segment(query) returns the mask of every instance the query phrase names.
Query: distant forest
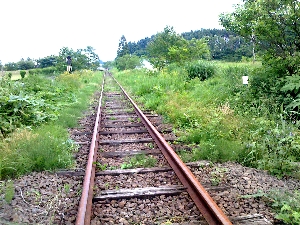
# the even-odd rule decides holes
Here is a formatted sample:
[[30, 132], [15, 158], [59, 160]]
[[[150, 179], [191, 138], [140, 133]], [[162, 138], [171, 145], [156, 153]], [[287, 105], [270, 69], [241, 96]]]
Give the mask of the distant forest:
[[[236, 61], [240, 61], [244, 57], [248, 58], [252, 57], [252, 46], [250, 42], [239, 36], [229, 31], [222, 29], [202, 29], [200, 30], [181, 33], [182, 37], [190, 41], [192, 38], [199, 39], [205, 38], [207, 40], [210, 50], [212, 59], [217, 60]], [[130, 54], [140, 56], [147, 56], [146, 45], [156, 36], [152, 34], [151, 38], [147, 37], [136, 42], [128, 42], [128, 46], [129, 48]]]

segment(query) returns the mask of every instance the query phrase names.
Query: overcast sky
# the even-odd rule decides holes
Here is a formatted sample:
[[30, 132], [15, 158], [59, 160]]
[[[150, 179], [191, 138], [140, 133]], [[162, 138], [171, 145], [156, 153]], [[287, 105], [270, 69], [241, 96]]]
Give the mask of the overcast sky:
[[114, 60], [120, 39], [123, 34], [126, 38], [127, 42], [133, 42], [163, 31], [164, 27], [172, 25], [177, 33], [188, 32], [192, 30], [199, 30], [202, 28], [222, 28], [219, 24], [218, 19], [218, 15], [223, 12], [232, 12], [234, 9], [233, 5], [241, 2], [241, 0], [153, 0], [149, 1], [141, 0], [29, 0], [1, 0], [0, 11], [1, 30], [0, 33], [0, 59], [3, 64], [10, 62], [17, 62], [22, 58], [27, 59], [27, 57], [34, 59], [42, 58], [51, 55], [58, 55], [59, 51], [62, 47], [68, 47], [75, 50], [89, 46], [93, 47], [101, 60], [105, 61]]

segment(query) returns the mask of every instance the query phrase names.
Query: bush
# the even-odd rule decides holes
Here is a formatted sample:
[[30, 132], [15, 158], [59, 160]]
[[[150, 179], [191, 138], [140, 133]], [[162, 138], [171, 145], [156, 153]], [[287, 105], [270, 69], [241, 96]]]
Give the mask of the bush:
[[52, 75], [56, 73], [57, 73], [57, 69], [54, 67], [47, 67], [42, 69], [41, 68], [41, 73], [45, 75]]
[[256, 120], [258, 120], [257, 129], [252, 129], [245, 151], [241, 157], [241, 163], [247, 166], [252, 166], [264, 170], [268, 170], [272, 174], [281, 177], [286, 175], [291, 176], [295, 176], [297, 171], [295, 162], [299, 162], [300, 158], [300, 137], [298, 131], [290, 124], [283, 120], [280, 122], [283, 124], [277, 124], [273, 121], [261, 118]]
[[12, 75], [11, 71], [10, 73], [9, 71], [8, 76], [11, 80]]
[[197, 61], [195, 62], [194, 62], [187, 64], [186, 68], [188, 75], [189, 79], [193, 79], [197, 77], [202, 81], [207, 79], [215, 75], [216, 71], [216, 66], [211, 63], [207, 61]]
[[20, 73], [22, 79], [25, 78], [26, 71], [21, 70]]

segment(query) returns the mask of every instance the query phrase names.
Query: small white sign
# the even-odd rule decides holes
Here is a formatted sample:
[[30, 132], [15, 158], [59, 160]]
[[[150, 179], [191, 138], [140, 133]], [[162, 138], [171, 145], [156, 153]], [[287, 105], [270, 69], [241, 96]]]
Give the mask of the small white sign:
[[244, 76], [242, 77], [243, 83], [244, 84], [248, 84], [248, 76]]

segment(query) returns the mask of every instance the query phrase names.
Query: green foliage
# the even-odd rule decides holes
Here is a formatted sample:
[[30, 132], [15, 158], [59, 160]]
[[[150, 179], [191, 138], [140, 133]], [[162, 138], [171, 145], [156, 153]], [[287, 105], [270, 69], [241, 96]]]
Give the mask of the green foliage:
[[5, 182], [6, 184], [4, 188], [5, 188], [4, 194], [6, 196], [4, 197], [6, 202], [9, 204], [10, 204], [15, 194], [15, 189], [14, 184], [12, 180], [9, 180]]
[[294, 119], [299, 118], [300, 100], [300, 87], [299, 85], [300, 81], [298, 73], [297, 75], [289, 76], [286, 77], [282, 80], [284, 84], [282, 88], [279, 90], [283, 92], [283, 95], [284, 101], [286, 108], [286, 112], [289, 114], [290, 118]]
[[173, 47], [173, 48], [182, 46], [181, 42], [182, 42], [183, 38], [178, 35], [174, 30], [173, 27], [172, 27], [166, 26], [168, 27], [165, 27], [163, 32], [156, 34], [155, 38], [147, 45], [148, 58], [150, 63], [156, 68], [160, 70], [165, 67], [171, 62], [169, 53], [169, 49]]
[[208, 46], [205, 39], [202, 39], [198, 40], [193, 38], [193, 39], [189, 41], [182, 38], [178, 44], [177, 46], [173, 46], [169, 47], [168, 52], [169, 59], [170, 63], [175, 63], [179, 65], [183, 65], [186, 62], [191, 60], [204, 59], [208, 59], [210, 58], [210, 54]]
[[4, 70], [7, 71], [13, 71], [18, 70], [18, 66], [17, 63], [11, 62], [7, 63], [4, 65]]
[[91, 46], [87, 46], [87, 48], [85, 49], [78, 49], [75, 51], [66, 47], [64, 47], [60, 50], [59, 55], [56, 59], [56, 63], [55, 66], [57, 71], [61, 72], [66, 71], [66, 60], [67, 56], [71, 56], [72, 60], [72, 71], [85, 69], [96, 70], [97, 67], [99, 67], [99, 59], [98, 55], [94, 52], [94, 50]]
[[27, 60], [21, 59], [17, 64], [19, 70], [26, 70], [34, 68], [35, 64], [30, 58], [27, 58]]
[[282, 221], [286, 224], [297, 225], [295, 224], [300, 224], [300, 195], [299, 191], [295, 191], [294, 193], [278, 191], [272, 191], [271, 193], [267, 195], [271, 200], [272, 198], [272, 207], [276, 210], [277, 216], [276, 214], [276, 218]]
[[[277, 190], [272, 190], [268, 193], [263, 193], [262, 191], [258, 191], [257, 193], [249, 195], [242, 196], [242, 198], [261, 198], [275, 210], [275, 218], [279, 220], [280, 220], [281, 223], [295, 225], [300, 223], [300, 194], [298, 190], [297, 190], [293, 192], [289, 191]], [[276, 221], [277, 223], [280, 221]]]
[[100, 162], [94, 162], [94, 163], [99, 170], [102, 171], [107, 170], [107, 166], [109, 165], [105, 164], [101, 164]]
[[47, 56], [38, 60], [37, 61], [37, 66], [40, 68], [52, 67], [56, 65], [57, 61], [57, 56], [51, 55], [52, 56]]
[[160, 70], [170, 64], [175, 63], [182, 65], [187, 61], [205, 58], [210, 58], [209, 49], [205, 39], [200, 39], [202, 40], [193, 39], [189, 41], [185, 39], [174, 31], [173, 27], [169, 27], [165, 27], [163, 32], [157, 34], [152, 41], [148, 44], [147, 49], [148, 53], [147, 56], [151, 64], [156, 68]]
[[147, 156], [144, 154], [139, 154], [129, 158], [126, 158], [125, 162], [121, 165], [121, 169], [125, 169], [134, 168], [142, 167], [146, 168], [149, 167], [153, 167], [156, 165], [157, 161], [157, 159], [150, 155], [151, 156]]
[[269, 1], [267, 0], [258, 1], [246, 0], [243, 5], [238, 5], [233, 13], [220, 15], [220, 20], [223, 26], [227, 29], [235, 32], [249, 39], [261, 49], [264, 53], [263, 59], [264, 65], [273, 67], [277, 72], [272, 75], [283, 77], [283, 76], [296, 74], [299, 69], [300, 55], [300, 46], [298, 40], [300, 30], [299, 26], [295, 26], [300, 15], [299, 9], [300, 5], [299, 1], [293, 0], [282, 1], [276, 0]]
[[118, 57], [116, 58], [115, 63], [118, 70], [121, 70], [134, 69], [141, 66], [141, 60], [138, 56], [132, 55], [123, 55], [125, 56]]
[[[0, 110], [1, 135], [0, 150], [0, 179], [18, 176], [33, 171], [54, 170], [57, 168], [64, 168], [72, 166], [73, 162], [72, 151], [77, 148], [68, 137], [67, 128], [77, 123], [78, 118], [82, 116], [83, 111], [89, 106], [90, 101], [89, 99], [97, 88], [102, 77], [100, 73], [96, 77], [92, 72], [85, 71], [72, 74], [66, 74], [61, 83], [58, 78], [53, 80], [38, 75], [28, 76], [21, 82], [18, 81], [14, 82], [2, 79], [0, 92], [2, 90], [0, 101], [1, 106]], [[73, 85], [74, 79], [78, 82], [85, 85]], [[23, 128], [27, 125], [27, 129]]]
[[4, 65], [4, 70], [8, 71], [25, 70], [26, 70], [34, 68], [35, 64], [34, 61], [29, 58], [27, 58], [27, 60], [22, 59], [19, 61], [15, 63], [16, 62], [10, 62]]
[[247, 165], [254, 166], [261, 169], [270, 171], [270, 173], [281, 177], [285, 175], [295, 175], [295, 170], [296, 166], [294, 162], [298, 162], [300, 159], [300, 137], [296, 129], [291, 127], [283, 120], [281, 125], [275, 124], [271, 121], [265, 120], [261, 118], [259, 121], [261, 125], [251, 132], [245, 153], [242, 157], [243, 161]]
[[[192, 39], [198, 41], [207, 43], [211, 55], [214, 60], [239, 61], [247, 59], [247, 60], [251, 61], [253, 44], [244, 38], [230, 31], [223, 29], [202, 29], [188, 32], [185, 32], [181, 34], [184, 39], [189, 41], [189, 47], [193, 43]], [[148, 58], [149, 54], [146, 50], [148, 44], [154, 40], [155, 36], [154, 35], [149, 38], [147, 37], [136, 42], [128, 42], [130, 54], [140, 56], [144, 56]], [[190, 51], [180, 51], [180, 53], [187, 53]], [[196, 48], [190, 48], [193, 52], [193, 50], [197, 51]], [[185, 50], [185, 48], [178, 48], [182, 50]], [[203, 52], [201, 50], [199, 53]], [[207, 56], [203, 57], [206, 58]]]
[[57, 109], [56, 107], [52, 105], [52, 96], [55, 96], [55, 93], [52, 89], [52, 82], [49, 80], [45, 80], [41, 83], [41, 78], [33, 76], [25, 77], [22, 82], [18, 81], [2, 80], [1, 83], [1, 87], [0, 91], [1, 95], [0, 100], [0, 126], [1, 136], [6, 136], [10, 133], [15, 129], [22, 126], [36, 126], [40, 124], [45, 121], [50, 121], [56, 117], [55, 113]]
[[216, 72], [216, 68], [213, 63], [206, 61], [193, 61], [195, 62], [188, 63], [186, 67], [187, 72], [188, 74], [188, 78], [191, 79], [198, 78], [202, 81], [207, 79], [213, 76]]
[[103, 68], [108, 69], [108, 70], [113, 68], [115, 64], [115, 62], [113, 61], [108, 61], [103, 63]]
[[[260, 71], [264, 71], [259, 64], [233, 64], [215, 63], [215, 75], [200, 83], [198, 78], [186, 82], [188, 75], [182, 68], [176, 69], [175, 65], [159, 72], [151, 73], [142, 70], [136, 71], [117, 73], [116, 78], [121, 81], [122, 85], [137, 97], [137, 101], [141, 102], [145, 108], [155, 111], [163, 115], [168, 122], [173, 123], [181, 142], [199, 145], [190, 152], [182, 152], [181, 156], [188, 160], [208, 159], [214, 161], [224, 161], [228, 160], [237, 161], [245, 165], [267, 170], [280, 177], [285, 175], [294, 176], [295, 162], [299, 160], [299, 134], [295, 125], [286, 121], [279, 115], [283, 112], [274, 98], [259, 92], [259, 85], [264, 85], [252, 78], [256, 75], [259, 79]], [[249, 76], [250, 82], [249, 86], [242, 85], [242, 76]], [[270, 78], [269, 85], [275, 85]]]
[[122, 57], [126, 55], [129, 55], [130, 53], [129, 49], [128, 44], [124, 35], [122, 35], [121, 39], [120, 39], [118, 48], [117, 53], [117, 58]]
[[22, 79], [24, 79], [26, 74], [26, 71], [21, 70], [20, 73]]
[[9, 71], [8, 76], [11, 80], [12, 75], [11, 71], [10, 73]]
[[210, 173], [210, 181], [213, 186], [216, 186], [220, 184], [224, 178], [225, 176], [226, 171], [227, 173], [227, 169], [225, 168], [221, 168], [215, 167]]
[[233, 13], [220, 15], [220, 20], [223, 26], [229, 30], [233, 31], [252, 41], [253, 45], [256, 45], [263, 54], [263, 69], [255, 71], [251, 84], [251, 94], [258, 99], [267, 102], [268, 110], [272, 113], [281, 106], [285, 112], [288, 120], [294, 120], [299, 118], [299, 94], [298, 81], [300, 57], [300, 45], [298, 39], [300, 28], [297, 24], [300, 13], [299, 9], [300, 5], [299, 1], [293, 0], [281, 1], [277, 0], [267, 1], [269, 0], [255, 1], [246, 0], [243, 5], [238, 5]]
[[9, 141], [3, 143], [3, 150], [0, 154], [1, 158], [0, 179], [8, 177], [13, 177], [33, 171], [52, 170], [56, 168], [65, 168], [73, 164], [71, 149], [74, 149], [72, 142], [68, 140], [67, 131], [61, 127], [50, 125], [46, 126], [43, 126], [33, 132], [31, 131], [25, 130], [14, 133], [13, 138], [14, 142], [7, 140]]

